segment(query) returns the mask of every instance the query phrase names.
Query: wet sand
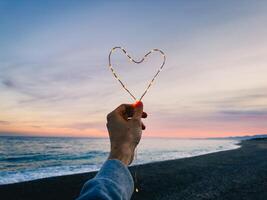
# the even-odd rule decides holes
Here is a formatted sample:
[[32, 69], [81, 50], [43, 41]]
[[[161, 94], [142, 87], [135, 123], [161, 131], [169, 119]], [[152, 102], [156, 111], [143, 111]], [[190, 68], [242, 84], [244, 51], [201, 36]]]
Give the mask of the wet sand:
[[[239, 199], [246, 200], [267, 200], [267, 139], [253, 139], [255, 140], [243, 141], [241, 144], [241, 148], [233, 150], [220, 152], [189, 158], [180, 159], [147, 164], [138, 166], [138, 181], [139, 193], [135, 193], [132, 199], [137, 200], [141, 199], [152, 200], [162, 199], [167, 200], [177, 199], [181, 200], [198, 200], [202, 199], [231, 200]], [[66, 200], [75, 199], [78, 195], [83, 184], [90, 178], [94, 177], [95, 172], [81, 174], [71, 175], [41, 179], [27, 182], [4, 185], [0, 186], [0, 197], [4, 200], [49, 200], [62, 199]], [[132, 173], [137, 167], [130, 167]]]

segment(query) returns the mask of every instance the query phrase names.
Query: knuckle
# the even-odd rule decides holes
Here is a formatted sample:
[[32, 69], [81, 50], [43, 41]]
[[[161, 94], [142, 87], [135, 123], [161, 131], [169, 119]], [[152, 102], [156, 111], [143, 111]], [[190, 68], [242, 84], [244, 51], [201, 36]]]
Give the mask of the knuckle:
[[118, 106], [116, 110], [119, 110], [124, 108], [125, 106], [125, 104], [122, 104]]
[[107, 118], [107, 121], [111, 121], [111, 120], [113, 117], [113, 112], [112, 112], [108, 114], [106, 118]]

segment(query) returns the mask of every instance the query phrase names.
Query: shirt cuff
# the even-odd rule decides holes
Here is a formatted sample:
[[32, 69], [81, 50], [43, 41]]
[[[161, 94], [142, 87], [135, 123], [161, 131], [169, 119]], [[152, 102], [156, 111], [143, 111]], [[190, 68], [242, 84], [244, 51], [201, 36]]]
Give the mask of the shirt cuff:
[[134, 182], [131, 174], [127, 167], [120, 161], [116, 159], [108, 159], [103, 165], [99, 172], [97, 173], [96, 178], [112, 179], [110, 180], [112, 180], [119, 186], [123, 196], [127, 198], [125, 199], [130, 199], [132, 194], [134, 190]]

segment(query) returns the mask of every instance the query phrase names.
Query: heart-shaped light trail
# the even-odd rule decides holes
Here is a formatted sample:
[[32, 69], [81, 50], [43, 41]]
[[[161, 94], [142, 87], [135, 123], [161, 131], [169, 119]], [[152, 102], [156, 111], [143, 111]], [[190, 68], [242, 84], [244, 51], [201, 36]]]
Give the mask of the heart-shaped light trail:
[[143, 58], [139, 60], [134, 60], [127, 52], [124, 48], [120, 47], [115, 47], [113, 48], [112, 48], [109, 54], [109, 67], [111, 71], [114, 76], [118, 81], [126, 92], [136, 101], [137, 101], [137, 98], [128, 90], [126, 86], [121, 80], [115, 71], [112, 65], [111, 60], [111, 56], [113, 52], [117, 49], [119, 49], [124, 52], [124, 54], [128, 57], [131, 62], [138, 64], [142, 63], [150, 54], [154, 52], [158, 52], [162, 55], [163, 59], [163, 61], [155, 75], [154, 75], [152, 79], [149, 83], [145, 90], [139, 99], [140, 102], [142, 99], [148, 91], [155, 80], [155, 79], [161, 71], [162, 70], [164, 65], [165, 65], [166, 57], [163, 51], [159, 49], [153, 49], [149, 51], [149, 52], [145, 54]]

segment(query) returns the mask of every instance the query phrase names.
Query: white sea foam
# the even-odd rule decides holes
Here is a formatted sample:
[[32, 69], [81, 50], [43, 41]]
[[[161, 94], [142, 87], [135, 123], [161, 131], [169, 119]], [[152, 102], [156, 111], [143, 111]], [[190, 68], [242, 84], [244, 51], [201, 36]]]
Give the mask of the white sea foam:
[[13, 183], [26, 181], [33, 180], [50, 177], [65, 175], [81, 173], [98, 170], [100, 167], [100, 165], [86, 165], [82, 166], [60, 166], [50, 167], [40, 168], [32, 170], [16, 171], [12, 171], [0, 172], [1, 177], [0, 181], [0, 185]]

